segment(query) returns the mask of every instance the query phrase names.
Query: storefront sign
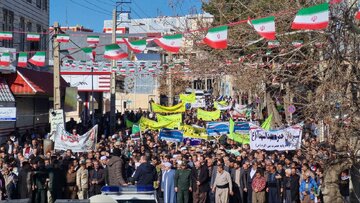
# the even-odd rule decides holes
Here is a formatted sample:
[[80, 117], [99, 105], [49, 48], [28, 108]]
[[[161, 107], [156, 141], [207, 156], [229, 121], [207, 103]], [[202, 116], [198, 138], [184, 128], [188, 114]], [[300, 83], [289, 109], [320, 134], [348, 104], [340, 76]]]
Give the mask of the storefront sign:
[[0, 121], [16, 121], [16, 107], [0, 107]]

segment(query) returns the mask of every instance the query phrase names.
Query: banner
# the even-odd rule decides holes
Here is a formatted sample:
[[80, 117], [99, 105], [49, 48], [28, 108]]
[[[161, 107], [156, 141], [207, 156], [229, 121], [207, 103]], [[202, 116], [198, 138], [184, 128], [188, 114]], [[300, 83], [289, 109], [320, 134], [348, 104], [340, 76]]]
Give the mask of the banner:
[[89, 131], [82, 135], [73, 135], [70, 133], [66, 132], [64, 128], [60, 125], [58, 125], [55, 135], [55, 144], [54, 149], [59, 150], [66, 150], [70, 149], [74, 152], [87, 152], [95, 149], [97, 138], [98, 129], [98, 125], [96, 125], [91, 129]]
[[196, 146], [200, 145], [202, 140], [201, 139], [187, 138], [184, 137], [183, 142], [185, 144], [187, 144], [188, 140], [190, 142], [190, 146]]
[[146, 118], [142, 116], [139, 122], [142, 131], [143, 130], [149, 129], [152, 130], [159, 130], [163, 128], [168, 128], [168, 126], [174, 125], [174, 122], [168, 121], [157, 122]]
[[199, 128], [188, 125], [182, 125], [179, 129], [183, 131], [183, 136], [187, 138], [202, 139], [208, 140], [208, 137], [206, 133], [206, 129], [204, 128]]
[[174, 106], [169, 107], [165, 106], [161, 106], [161, 105], [155, 103], [151, 103], [152, 109], [153, 112], [158, 113], [180, 113], [185, 112], [185, 103], [181, 102], [183, 103], [180, 103]]
[[173, 122], [168, 126], [167, 127], [167, 128], [171, 128], [172, 129], [177, 128], [181, 125], [182, 121], [182, 115], [180, 112], [179, 114], [167, 115], [162, 115], [158, 114], [156, 115], [157, 117], [158, 122], [162, 123], [169, 122]]
[[159, 139], [171, 142], [182, 142], [183, 138], [183, 132], [179, 130], [163, 129], [160, 131], [159, 138]]
[[192, 94], [180, 94], [179, 96], [181, 101], [185, 103], [192, 103], [196, 101], [196, 96], [194, 92], [190, 93]]
[[232, 103], [227, 104], [226, 102], [224, 103], [223, 101], [222, 103], [218, 102], [214, 102], [214, 108], [215, 108], [222, 111], [230, 110], [232, 106]]
[[77, 107], [77, 102], [78, 102], [77, 98], [78, 96], [78, 92], [77, 87], [66, 87], [65, 92], [65, 99], [64, 106], [65, 112], [72, 111], [76, 111]]
[[51, 109], [49, 111], [49, 119], [51, 130], [50, 128], [50, 133], [57, 131], [57, 128], [59, 124], [63, 129], [65, 128], [64, 119], [64, 113], [62, 109], [55, 110]]
[[132, 131], [131, 138], [133, 140], [139, 140], [141, 137], [140, 127], [139, 125], [135, 125], [135, 123], [132, 127]]
[[301, 143], [302, 129], [302, 125], [298, 124], [281, 130], [275, 130], [267, 131], [256, 125], [250, 124], [250, 148], [253, 150], [261, 149], [268, 150], [276, 150], [280, 151], [289, 150], [295, 150], [300, 148]]
[[231, 118], [229, 124], [230, 125], [229, 129], [229, 133], [228, 138], [242, 144], [250, 144], [250, 139], [249, 132], [250, 128], [249, 123], [245, 122], [234, 122]]
[[209, 136], [218, 136], [226, 134], [226, 135], [229, 134], [229, 122], [209, 122], [208, 124], [207, 122], [206, 129]]
[[221, 112], [220, 110], [212, 111], [206, 111], [201, 109], [197, 109], [197, 117], [198, 119], [202, 119], [204, 121], [215, 121], [220, 118], [220, 114]]

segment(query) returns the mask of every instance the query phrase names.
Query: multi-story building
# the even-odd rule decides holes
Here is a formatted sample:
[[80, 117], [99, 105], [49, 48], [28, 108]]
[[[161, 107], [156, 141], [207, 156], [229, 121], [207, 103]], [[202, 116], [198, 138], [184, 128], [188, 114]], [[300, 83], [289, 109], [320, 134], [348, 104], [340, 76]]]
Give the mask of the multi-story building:
[[[13, 31], [14, 40], [6, 41], [0, 41], [0, 47], [4, 47], [15, 48], [19, 51], [27, 51], [46, 50], [48, 46], [48, 35], [44, 34], [48, 32], [49, 22], [49, 0], [2, 0], [0, 3], [0, 21], [1, 25], [0, 30], [5, 31]], [[43, 33], [40, 42], [26, 42], [26, 34], [23, 32], [32, 32]]]
[[[52, 97], [52, 74], [47, 72], [41, 72], [29, 69], [16, 69], [16, 61], [17, 53], [23, 51], [28, 52], [28, 58], [36, 51], [47, 51], [49, 39], [48, 31], [49, 23], [49, 4], [50, 0], [0, 0], [0, 31], [7, 31], [13, 33], [13, 40], [0, 40], [0, 54], [7, 52], [11, 53], [11, 64], [0, 68], [0, 142], [17, 127], [22, 131], [28, 129], [45, 128], [48, 124], [48, 115], [51, 104], [50, 98]], [[26, 40], [26, 32], [41, 33], [40, 42], [30, 42]]]

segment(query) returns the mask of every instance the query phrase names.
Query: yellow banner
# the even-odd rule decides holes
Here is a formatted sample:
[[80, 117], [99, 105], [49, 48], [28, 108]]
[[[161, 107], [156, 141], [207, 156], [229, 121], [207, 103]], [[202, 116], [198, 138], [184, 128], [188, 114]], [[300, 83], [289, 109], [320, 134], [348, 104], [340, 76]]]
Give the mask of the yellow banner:
[[182, 114], [163, 115], [157, 114], [157, 119], [159, 123], [163, 123], [170, 122], [172, 123], [166, 128], [172, 128], [170, 129], [177, 128], [178, 128], [182, 122]]
[[156, 113], [178, 113], [185, 112], [185, 103], [181, 102], [183, 103], [180, 103], [174, 106], [169, 107], [165, 106], [161, 106], [161, 105], [155, 103], [151, 103], [152, 107], [152, 111]]
[[192, 127], [194, 126], [187, 125], [183, 125], [179, 129], [183, 131], [183, 136], [185, 137], [199, 139], [203, 139], [207, 140], [208, 138], [207, 134], [206, 133], [206, 129], [198, 128]]
[[180, 95], [180, 100], [184, 103], [192, 103], [196, 101], [196, 96], [194, 92], [190, 94], [180, 94], [179, 97]]
[[174, 122], [170, 121], [166, 121], [158, 122], [148, 119], [142, 116], [139, 122], [141, 130], [149, 129], [152, 130], [159, 130], [163, 128], [167, 128], [172, 125], [173, 125]]
[[220, 115], [221, 111], [219, 109], [215, 111], [206, 111], [199, 108], [198, 110], [197, 108], [197, 117], [198, 119], [202, 119], [204, 121], [215, 121], [220, 118]]

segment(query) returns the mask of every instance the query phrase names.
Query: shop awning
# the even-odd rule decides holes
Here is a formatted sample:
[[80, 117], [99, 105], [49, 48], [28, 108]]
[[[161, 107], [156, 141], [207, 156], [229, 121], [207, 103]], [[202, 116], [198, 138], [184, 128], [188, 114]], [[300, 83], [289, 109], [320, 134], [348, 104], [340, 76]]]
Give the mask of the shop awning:
[[12, 93], [11, 92], [9, 87], [7, 83], [4, 78], [0, 77], [0, 102], [15, 102], [15, 99]]
[[[16, 73], [5, 76], [11, 90], [14, 95], [40, 95], [52, 97], [53, 95], [53, 74], [49, 72], [36, 71], [34, 70], [23, 68], [18, 68]], [[68, 85], [64, 79], [60, 78], [61, 88], [66, 88]]]

